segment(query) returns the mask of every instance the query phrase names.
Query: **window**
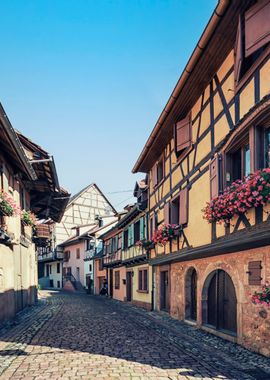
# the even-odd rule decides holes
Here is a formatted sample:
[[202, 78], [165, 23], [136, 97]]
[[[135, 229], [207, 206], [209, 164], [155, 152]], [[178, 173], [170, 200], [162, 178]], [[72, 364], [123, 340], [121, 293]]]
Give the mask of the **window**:
[[52, 274], [52, 265], [49, 265], [49, 273]]
[[134, 224], [134, 241], [135, 243], [140, 240], [140, 220], [138, 221]]
[[124, 240], [123, 243], [123, 248], [126, 249], [128, 248], [128, 241], [129, 235], [128, 230], [125, 230], [123, 233]]
[[152, 178], [154, 188], [156, 186], [163, 180], [164, 176], [164, 157], [162, 156], [157, 163], [156, 163], [152, 169]]
[[270, 168], [270, 128], [269, 128], [265, 130], [264, 135], [264, 167]]
[[118, 235], [116, 235], [116, 236], [112, 238], [112, 252], [117, 252], [118, 250]]
[[65, 251], [64, 254], [64, 260], [65, 262], [69, 261], [70, 257], [70, 251]]
[[57, 281], [57, 288], [60, 288], [60, 281]]
[[238, 27], [235, 46], [235, 79], [237, 83], [252, 66], [266, 48], [270, 40], [270, 28], [269, 24], [270, 12], [270, 5], [269, 1], [259, 1], [252, 6], [243, 14], [239, 16]]
[[173, 224], [179, 224], [179, 215], [180, 211], [179, 196], [178, 196], [171, 201], [170, 216], [170, 223]]
[[114, 274], [115, 285], [115, 289], [120, 289], [120, 271], [115, 271]]
[[157, 216], [155, 212], [152, 217], [150, 219], [150, 239], [151, 239], [154, 233], [157, 228]]
[[95, 246], [95, 242], [92, 240], [86, 240], [86, 250], [93, 250]]
[[67, 267], [67, 275], [71, 275], [72, 273], [72, 268], [71, 267]]
[[99, 259], [99, 271], [102, 271], [103, 269], [103, 259]]
[[160, 183], [162, 180], [164, 176], [164, 164], [163, 159], [159, 161], [157, 165], [157, 183]]
[[192, 144], [191, 137], [191, 115], [189, 114], [183, 119], [176, 123], [174, 129], [174, 134], [175, 152], [177, 157], [179, 158], [183, 158], [188, 149], [189, 148], [190, 148]]
[[89, 264], [89, 270], [91, 273], [92, 269], [92, 264]]
[[77, 248], [76, 251], [76, 259], [80, 259], [80, 248]]
[[49, 265], [47, 265], [46, 268], [46, 277], [49, 277], [50, 272], [49, 269]]
[[57, 273], [60, 273], [60, 263], [57, 263]]
[[226, 173], [226, 179], [227, 185], [236, 180], [241, 180], [251, 172], [251, 155], [249, 142], [248, 135], [240, 140], [240, 142], [228, 152], [226, 159], [227, 160], [226, 165], [227, 170]]
[[138, 272], [138, 291], [143, 292], [148, 292], [148, 269], [140, 269]]

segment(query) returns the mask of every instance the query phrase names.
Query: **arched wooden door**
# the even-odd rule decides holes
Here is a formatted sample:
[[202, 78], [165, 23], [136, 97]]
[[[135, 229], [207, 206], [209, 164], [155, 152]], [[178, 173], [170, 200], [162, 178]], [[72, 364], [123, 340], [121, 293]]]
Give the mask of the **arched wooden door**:
[[207, 306], [207, 324], [211, 325], [216, 329], [236, 333], [237, 331], [237, 302], [235, 290], [234, 285], [229, 275], [225, 271], [221, 270], [216, 270], [210, 281], [208, 289]]
[[185, 306], [186, 314], [186, 318], [195, 321], [197, 320], [197, 273], [195, 269], [194, 268], [190, 268], [187, 273], [186, 280], [186, 308]]

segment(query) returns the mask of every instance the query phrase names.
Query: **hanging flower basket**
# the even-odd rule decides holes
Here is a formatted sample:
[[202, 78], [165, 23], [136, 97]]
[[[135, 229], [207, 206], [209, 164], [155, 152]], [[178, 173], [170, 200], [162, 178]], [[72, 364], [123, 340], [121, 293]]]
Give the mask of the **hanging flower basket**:
[[229, 223], [233, 216], [245, 213], [252, 208], [262, 206], [268, 203], [270, 199], [270, 168], [265, 168], [267, 169], [260, 170], [246, 177], [242, 180], [238, 180], [232, 183], [229, 187], [224, 190], [223, 194], [216, 197], [207, 203], [206, 207], [202, 210], [204, 215], [203, 217], [210, 223], [216, 222], [219, 223]]
[[152, 239], [155, 244], [164, 245], [162, 246], [166, 245], [166, 243], [176, 237], [176, 231], [180, 229], [179, 225], [171, 224], [162, 224], [154, 233]]
[[24, 225], [28, 226], [35, 227], [35, 226], [37, 222], [35, 215], [29, 211], [23, 210], [21, 214], [21, 219]]
[[19, 205], [18, 207], [16, 203], [14, 200], [8, 193], [4, 192], [0, 192], [0, 214], [3, 216], [12, 216], [19, 215], [21, 211]]
[[251, 302], [257, 305], [266, 306], [270, 307], [270, 285], [267, 281], [265, 285], [264, 284], [261, 291], [260, 292], [256, 292], [252, 295], [251, 296]]

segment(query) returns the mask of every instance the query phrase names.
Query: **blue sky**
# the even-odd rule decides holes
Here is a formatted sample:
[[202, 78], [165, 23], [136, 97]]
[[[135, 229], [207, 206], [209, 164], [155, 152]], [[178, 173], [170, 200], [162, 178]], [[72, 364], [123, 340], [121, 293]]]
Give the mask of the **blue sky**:
[[131, 170], [200, 36], [217, 2], [212, 0], [106, 0], [1, 0], [1, 28], [0, 41], [2, 53], [0, 63], [1, 72], [0, 99], [14, 127], [54, 155], [61, 184], [73, 193], [95, 181], [118, 209], [131, 201], [131, 193], [125, 192], [114, 194], [109, 193], [133, 189], [136, 179], [144, 176], [131, 174]]

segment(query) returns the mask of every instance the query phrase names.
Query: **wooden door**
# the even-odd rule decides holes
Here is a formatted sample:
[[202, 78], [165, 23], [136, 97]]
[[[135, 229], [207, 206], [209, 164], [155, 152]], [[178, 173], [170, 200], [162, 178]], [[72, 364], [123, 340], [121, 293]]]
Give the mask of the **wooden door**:
[[169, 311], [169, 272], [167, 271], [163, 271], [161, 272], [160, 273], [160, 309], [165, 311]]
[[131, 271], [127, 271], [126, 274], [126, 287], [127, 301], [130, 302], [132, 301], [132, 273]]
[[191, 291], [190, 298], [191, 296], [190, 303], [190, 318], [195, 321], [197, 320], [197, 274], [195, 270], [193, 270], [191, 276], [191, 284], [190, 293]]
[[113, 269], [110, 269], [110, 280], [109, 285], [110, 283], [109, 289], [109, 293], [111, 298], [113, 298]]
[[235, 290], [233, 283], [229, 275], [225, 271], [221, 270], [217, 270], [211, 280], [209, 285], [208, 294], [208, 324], [219, 330], [223, 330], [235, 333], [237, 332], [237, 302]]

